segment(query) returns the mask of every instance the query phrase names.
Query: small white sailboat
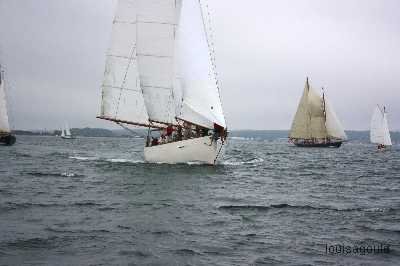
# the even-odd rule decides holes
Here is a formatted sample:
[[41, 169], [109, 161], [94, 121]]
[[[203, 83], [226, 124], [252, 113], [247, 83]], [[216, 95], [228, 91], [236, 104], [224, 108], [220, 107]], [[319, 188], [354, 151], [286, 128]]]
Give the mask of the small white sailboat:
[[388, 124], [386, 108], [384, 106], [382, 110], [378, 105], [374, 110], [371, 121], [370, 138], [371, 143], [379, 145], [378, 146], [378, 150], [381, 150], [386, 148], [392, 146], [392, 143]]
[[13, 134], [12, 136], [9, 120], [7, 108], [7, 101], [5, 89], [4, 70], [3, 72], [0, 65], [0, 144], [7, 145], [12, 145], [16, 142], [16, 138]]
[[323, 92], [322, 97], [310, 86], [308, 78], [307, 78], [303, 95], [301, 99], [294, 119], [291, 128], [289, 135], [289, 140], [297, 146], [304, 147], [335, 147], [339, 148], [343, 142], [347, 140], [347, 136], [342, 125], [339, 120], [332, 106], [329, 102], [324, 92]]
[[214, 165], [219, 156], [226, 137], [226, 124], [221, 102], [215, 67], [215, 59], [208, 31], [209, 27], [208, 13], [200, 0], [175, 0], [171, 1], [149, 0], [119, 0], [113, 25], [111, 45], [107, 57], [102, 93], [101, 113], [98, 118], [114, 122], [124, 126], [136, 126], [148, 128], [148, 135], [144, 151], [144, 157], [147, 162], [158, 163], [178, 163], [197, 162]]
[[73, 139], [75, 138], [71, 133], [70, 129], [67, 123], [66, 123], [64, 127], [62, 128], [61, 133], [61, 138], [64, 139]]

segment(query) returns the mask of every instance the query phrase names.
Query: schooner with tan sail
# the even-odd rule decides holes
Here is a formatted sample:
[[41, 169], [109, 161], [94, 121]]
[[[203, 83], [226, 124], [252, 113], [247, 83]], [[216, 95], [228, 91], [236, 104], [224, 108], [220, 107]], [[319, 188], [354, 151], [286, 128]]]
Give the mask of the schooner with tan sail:
[[347, 140], [347, 137], [343, 127], [338, 118], [332, 106], [328, 101], [324, 91], [322, 96], [310, 86], [308, 78], [307, 78], [303, 94], [298, 107], [289, 135], [290, 142], [299, 147], [335, 147], [339, 148], [343, 142]]
[[124, 127], [135, 126], [147, 128], [148, 134], [144, 150], [144, 157], [147, 162], [160, 163], [175, 163], [198, 162], [214, 165], [221, 152], [226, 136], [226, 124], [221, 103], [215, 65], [215, 59], [210, 34], [210, 23], [206, 6], [200, 0], [119, 0], [113, 24], [111, 45], [107, 56], [105, 73], [102, 88], [102, 97], [101, 112], [98, 118], [114, 122]]

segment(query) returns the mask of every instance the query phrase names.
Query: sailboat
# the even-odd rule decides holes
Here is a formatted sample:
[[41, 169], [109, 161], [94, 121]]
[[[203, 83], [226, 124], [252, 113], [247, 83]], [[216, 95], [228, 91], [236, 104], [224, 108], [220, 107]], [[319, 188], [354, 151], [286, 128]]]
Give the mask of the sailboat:
[[324, 92], [323, 92], [322, 96], [311, 87], [307, 78], [304, 91], [297, 110], [289, 135], [289, 140], [297, 146], [304, 147], [335, 147], [339, 148], [343, 142], [347, 140], [347, 136], [332, 106], [329, 102]]
[[8, 115], [7, 106], [7, 100], [5, 90], [4, 72], [2, 70], [0, 65], [0, 144], [7, 145], [12, 145], [16, 142], [16, 138], [15, 136], [11, 134], [11, 130], [10, 128]]
[[392, 146], [392, 143], [389, 129], [388, 124], [386, 108], [384, 106], [382, 110], [379, 106], [377, 106], [374, 111], [371, 121], [370, 138], [371, 143], [377, 144], [379, 150], [384, 149], [390, 146]]
[[110, 121], [125, 127], [143, 127], [148, 129], [144, 152], [144, 160], [151, 163], [180, 163], [197, 162], [207, 164], [215, 164], [222, 151], [227, 132], [220, 96], [219, 85], [216, 72], [214, 50], [212, 45], [207, 8], [200, 0], [178, 0], [170, 1], [148, 0], [119, 0], [113, 24], [111, 43], [107, 57], [102, 92], [101, 112], [97, 118]]
[[67, 123], [66, 123], [64, 127], [62, 128], [61, 133], [61, 138], [66, 139], [73, 139], [75, 138], [71, 133], [70, 129]]

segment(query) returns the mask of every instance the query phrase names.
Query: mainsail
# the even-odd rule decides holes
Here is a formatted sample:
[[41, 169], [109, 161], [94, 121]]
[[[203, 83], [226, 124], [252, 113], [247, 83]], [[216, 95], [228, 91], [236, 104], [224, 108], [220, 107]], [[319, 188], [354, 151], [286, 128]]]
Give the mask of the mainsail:
[[206, 24], [204, 8], [199, 0], [186, 0], [182, 2], [180, 23], [178, 28], [177, 41], [177, 79], [182, 89], [182, 103], [179, 118], [211, 129], [216, 124], [225, 128], [226, 124], [223, 112], [215, 71], [215, 67], [211, 51]]
[[10, 133], [10, 128], [8, 116], [7, 107], [7, 102], [5, 90], [5, 83], [3, 78], [3, 74], [0, 67], [0, 133]]
[[372, 143], [378, 144], [382, 144], [386, 146], [391, 146], [392, 144], [390, 133], [388, 125], [387, 116], [385, 109], [383, 111], [377, 106], [374, 111], [371, 121], [370, 139]]
[[332, 106], [324, 95], [321, 97], [310, 85], [308, 79], [307, 79], [304, 91], [297, 110], [290, 132], [289, 137], [293, 139], [327, 139], [332, 138], [346, 140], [347, 137], [341, 124]]
[[144, 126], [155, 127], [160, 124], [175, 124], [176, 118], [212, 129], [215, 124], [226, 128], [215, 71], [215, 66], [207, 33], [207, 27], [204, 18], [204, 10], [199, 0], [119, 0], [113, 25], [111, 45], [107, 57], [105, 75], [102, 90], [102, 103], [100, 118], [116, 122]]

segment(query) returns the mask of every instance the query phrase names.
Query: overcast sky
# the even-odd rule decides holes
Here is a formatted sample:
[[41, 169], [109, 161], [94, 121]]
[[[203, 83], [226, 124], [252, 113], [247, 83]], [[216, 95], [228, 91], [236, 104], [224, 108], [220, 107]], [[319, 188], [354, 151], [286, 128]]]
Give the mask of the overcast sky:
[[[316, 88], [325, 87], [328, 96], [346, 129], [368, 129], [371, 114], [375, 104], [385, 104], [388, 109], [391, 129], [400, 131], [400, 1], [394, 0], [274, 0], [208, 0], [214, 30], [217, 65], [223, 97], [223, 104], [228, 126], [232, 129], [289, 129], [303, 90], [306, 76], [310, 77], [312, 85]], [[99, 112], [100, 90], [116, 0], [0, 0], [0, 62], [6, 67], [12, 126], [18, 129], [58, 128], [67, 120], [72, 127], [110, 127], [111, 123], [94, 119]]]

